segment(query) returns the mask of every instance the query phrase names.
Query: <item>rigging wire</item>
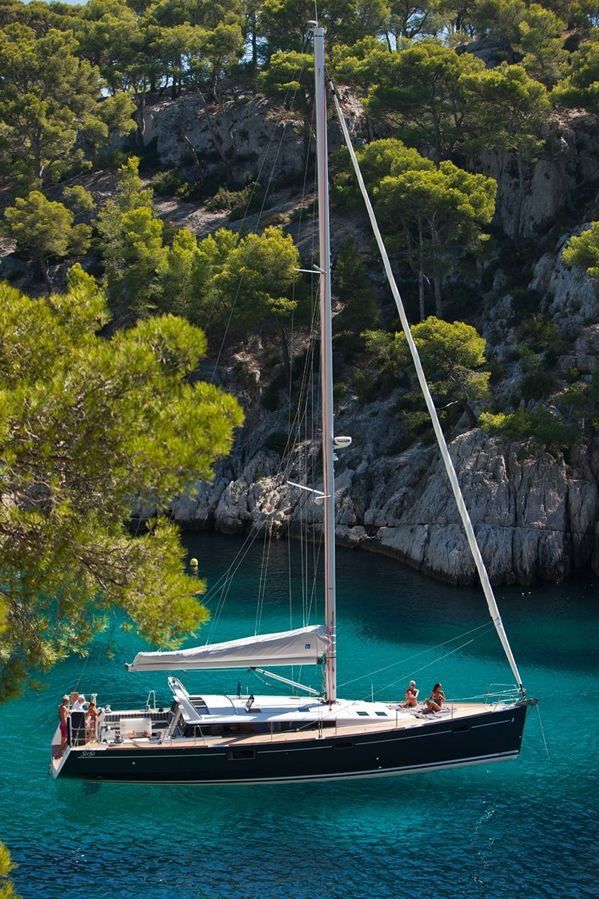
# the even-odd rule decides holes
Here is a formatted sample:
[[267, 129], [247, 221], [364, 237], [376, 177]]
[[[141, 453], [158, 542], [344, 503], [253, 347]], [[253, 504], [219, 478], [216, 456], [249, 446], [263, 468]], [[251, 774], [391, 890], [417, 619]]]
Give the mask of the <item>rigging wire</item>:
[[372, 677], [399, 665], [405, 664], [427, 653], [432, 652], [479, 631], [483, 631], [491, 627], [491, 623], [487, 622], [473, 628], [442, 642], [402, 659], [398, 660], [380, 668], [373, 670], [354, 678], [345, 681], [338, 686], [345, 687], [367, 677]]
[[397, 309], [416, 372], [419, 383], [433, 427], [443, 462], [476, 567], [491, 617], [507, 659], [519, 689], [524, 695], [524, 686], [506, 634], [486, 568], [460, 487], [458, 478], [426, 379], [417, 348], [413, 338], [406, 313], [385, 246], [351, 140], [336, 90], [331, 83], [335, 106], [354, 171], [366, 208], [388, 281]]
[[[211, 379], [211, 383], [213, 382], [224, 347], [237, 302], [243, 282], [243, 273], [239, 279], [236, 291], [230, 310], [217, 356], [215, 361]], [[285, 121], [281, 130], [279, 140], [263, 199], [256, 223], [256, 228], [259, 225], [272, 184], [276, 166], [279, 156], [288, 121]], [[305, 64], [298, 68], [298, 74], [296, 79], [289, 83], [295, 86], [287, 89], [283, 102], [284, 107], [289, 101], [289, 111], [292, 111], [305, 68]], [[251, 192], [242, 222], [244, 224], [258, 181]], [[302, 54], [306, 46], [307, 36], [302, 47]], [[291, 90], [291, 101], [287, 99]]]
[[[372, 692], [373, 696], [391, 687], [404, 680], [417, 674], [426, 669], [438, 664], [441, 661], [458, 651], [480, 639], [484, 634], [480, 634], [453, 648], [447, 653], [403, 675], [395, 681], [387, 683], [382, 687]], [[369, 698], [366, 695], [365, 699]]]
[[[208, 602], [219, 591], [219, 598], [216, 609], [213, 615], [207, 639], [209, 641], [217, 624], [232, 583], [233, 576], [250, 550], [252, 545], [264, 528], [265, 543], [272, 538], [272, 527], [268, 535], [268, 522], [265, 526], [254, 524], [229, 568], [207, 592], [204, 597], [204, 602]], [[269, 152], [276, 130], [276, 125], [272, 130], [259, 172], [258, 181], [253, 187], [247, 203], [241, 225], [242, 229], [248, 215], [249, 209]], [[281, 131], [276, 154], [272, 166], [267, 186], [257, 221], [259, 224], [274, 176], [274, 172], [279, 155], [287, 122]], [[216, 369], [220, 360], [235, 306], [242, 284], [242, 278], [240, 278], [221, 345], [216, 360], [211, 380], [215, 377]], [[309, 152], [306, 157], [301, 208], [303, 212], [309, 163]], [[290, 103], [288, 99], [291, 88], [287, 90], [283, 102], [286, 107], [289, 102], [289, 111], [292, 111], [298, 88], [294, 87]], [[284, 450], [282, 463], [290, 451], [290, 439], [292, 430], [290, 427], [287, 442]], [[280, 467], [284, 474], [290, 467], [288, 458], [286, 464]], [[305, 66], [298, 70], [298, 81], [302, 78]], [[305, 383], [305, 367], [301, 384]], [[299, 420], [297, 412], [294, 420]], [[301, 406], [301, 402], [298, 406], [298, 412]]]
[[540, 710], [539, 704], [537, 704], [536, 707], [538, 715], [541, 734], [546, 754], [548, 762], [550, 760], [550, 755], [543, 725]]

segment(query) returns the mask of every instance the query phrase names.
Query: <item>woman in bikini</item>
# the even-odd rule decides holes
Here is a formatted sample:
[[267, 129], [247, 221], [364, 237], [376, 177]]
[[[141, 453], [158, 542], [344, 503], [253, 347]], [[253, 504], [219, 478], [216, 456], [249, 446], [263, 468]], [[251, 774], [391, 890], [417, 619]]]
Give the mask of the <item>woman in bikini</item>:
[[90, 701], [88, 707], [86, 721], [86, 739], [88, 743], [94, 740], [96, 735], [96, 724], [98, 716], [98, 712], [95, 701]]
[[405, 692], [405, 700], [402, 704], [402, 707], [411, 708], [417, 705], [419, 691], [416, 686], [416, 681], [411, 680], [408, 687]]
[[67, 746], [68, 740], [69, 701], [69, 696], [64, 695], [61, 702], [58, 707], [59, 721], [59, 725], [61, 736], [61, 744], [58, 757], [62, 757]]
[[441, 683], [436, 683], [433, 688], [431, 695], [425, 702], [423, 710], [425, 712], [436, 712], [440, 711], [445, 700], [445, 696]]

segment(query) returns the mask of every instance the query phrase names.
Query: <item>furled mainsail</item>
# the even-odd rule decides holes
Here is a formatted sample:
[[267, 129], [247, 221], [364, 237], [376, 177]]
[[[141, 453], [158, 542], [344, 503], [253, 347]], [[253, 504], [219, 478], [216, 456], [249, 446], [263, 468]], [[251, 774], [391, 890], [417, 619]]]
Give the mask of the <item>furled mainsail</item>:
[[259, 635], [216, 644], [211, 644], [180, 650], [160, 652], [141, 652], [136, 655], [133, 663], [127, 666], [129, 671], [209, 669], [241, 668], [261, 666], [286, 666], [315, 664], [321, 661], [330, 644], [324, 625], [317, 625], [278, 633]]

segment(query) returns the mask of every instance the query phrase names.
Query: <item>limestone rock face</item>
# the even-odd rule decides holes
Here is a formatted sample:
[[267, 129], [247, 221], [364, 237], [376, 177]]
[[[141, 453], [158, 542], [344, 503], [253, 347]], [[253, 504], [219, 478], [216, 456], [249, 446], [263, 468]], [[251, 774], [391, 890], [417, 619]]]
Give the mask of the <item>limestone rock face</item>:
[[[144, 142], [146, 146], [155, 143], [156, 153], [162, 165], [176, 167], [193, 165], [196, 157], [201, 160], [203, 174], [208, 175], [225, 166], [231, 171], [234, 163], [235, 182], [242, 184], [260, 178], [264, 180], [302, 172], [304, 167], [304, 153], [301, 121], [268, 99], [258, 96], [243, 96], [223, 103], [217, 108], [207, 107], [197, 93], [182, 96], [176, 100], [164, 100], [148, 106], [144, 119]], [[359, 103], [348, 95], [344, 99], [344, 110], [354, 135], [358, 135], [363, 125], [363, 111]], [[340, 130], [333, 122], [329, 138], [331, 153], [339, 147], [342, 141]]]
[[[505, 443], [460, 423], [449, 446], [492, 582], [528, 584], [535, 580], [559, 581], [590, 564], [599, 574], [599, 445], [576, 448], [568, 454], [544, 451], [531, 443]], [[363, 403], [354, 396], [343, 400], [335, 419], [337, 433], [352, 435], [352, 447], [340, 452], [336, 470], [337, 539], [342, 544], [390, 554], [431, 575], [456, 583], [471, 583], [477, 574], [437, 448], [424, 443], [413, 445], [398, 410], [398, 392], [383, 399]], [[536, 163], [519, 165], [515, 157], [484, 154], [481, 168], [499, 181], [495, 225], [512, 239], [542, 237], [531, 280], [528, 270], [519, 286], [540, 294], [538, 311], [555, 324], [565, 347], [555, 364], [564, 385], [571, 370], [588, 382], [599, 358], [599, 310], [596, 286], [581, 270], [564, 265], [562, 251], [572, 232], [563, 234], [552, 247], [548, 231], [598, 177], [597, 120], [575, 111], [550, 119], [544, 153]], [[287, 483], [291, 481], [321, 490], [318, 433], [297, 441], [290, 455], [280, 458], [289, 426], [287, 411], [266, 412], [259, 399], [270, 374], [260, 368], [261, 351], [246, 343], [218, 373], [227, 389], [234, 389], [246, 411], [246, 422], [231, 456], [217, 465], [214, 480], [172, 503], [173, 518], [192, 529], [213, 528], [224, 533], [246, 533], [251, 527], [269, 528], [273, 535], [321, 535], [323, 508], [318, 496]], [[161, 164], [184, 167], [199, 159], [206, 175], [220, 171], [234, 160], [236, 183], [300, 173], [304, 165], [302, 123], [268, 99], [247, 95], [209, 109], [196, 94], [147, 107], [145, 141], [154, 144]], [[520, 357], [521, 311], [513, 280], [499, 265], [477, 322], [504, 374], [494, 388], [495, 401], [507, 410], [522, 402], [521, 384], [524, 374]], [[358, 141], [366, 129], [361, 105], [347, 94], [343, 101], [350, 128]], [[366, 244], [370, 237], [359, 221], [341, 217], [336, 238], [345, 229]], [[298, 244], [308, 255], [312, 239], [311, 223], [306, 215], [304, 232], [297, 231]], [[211, 219], [207, 226], [198, 219], [191, 229], [199, 234], [225, 223]], [[331, 119], [329, 139], [332, 151], [340, 144], [339, 129]]]
[[[562, 580], [576, 570], [598, 562], [599, 446], [575, 449], [567, 463], [562, 453], [541, 452], [526, 443], [504, 444], [477, 428], [457, 436], [449, 446], [491, 580], [496, 584]], [[343, 545], [369, 549], [392, 555], [428, 574], [460, 585], [476, 580], [475, 568], [437, 448], [419, 444], [400, 454], [392, 453], [396, 427], [377, 428], [376, 419], [390, 423], [385, 404], [371, 404], [361, 417], [352, 413], [354, 445], [360, 447], [337, 464], [337, 539]], [[315, 495], [287, 485], [287, 480], [302, 479], [299, 463], [291, 461], [283, 471], [278, 454], [260, 449], [248, 458], [248, 448], [242, 439], [228, 463], [233, 469], [229, 482], [220, 473], [210, 487], [200, 485], [195, 497], [178, 500], [173, 509], [177, 520], [191, 527], [211, 526], [224, 533], [244, 533], [251, 525], [270, 528], [276, 537], [285, 533], [319, 535], [322, 525], [322, 506]]]
[[530, 288], [538, 291], [543, 297], [541, 310], [545, 316], [554, 321], [565, 335], [575, 335], [583, 325], [588, 325], [597, 321], [599, 310], [599, 300], [596, 286], [592, 279], [578, 266], [568, 267], [563, 260], [563, 249], [571, 237], [579, 234], [590, 227], [589, 222], [562, 236], [553, 252], [543, 255], [535, 266]]
[[552, 120], [547, 125], [546, 144], [542, 157], [532, 164], [523, 162], [519, 165], [516, 158], [502, 156], [493, 152], [483, 153], [481, 162], [484, 172], [498, 180], [498, 187], [495, 223], [512, 239], [532, 237], [549, 227], [563, 210], [570, 208], [580, 189], [579, 185], [587, 180], [596, 180], [599, 163], [599, 151], [597, 141], [597, 122], [594, 117], [579, 111], [572, 111]]

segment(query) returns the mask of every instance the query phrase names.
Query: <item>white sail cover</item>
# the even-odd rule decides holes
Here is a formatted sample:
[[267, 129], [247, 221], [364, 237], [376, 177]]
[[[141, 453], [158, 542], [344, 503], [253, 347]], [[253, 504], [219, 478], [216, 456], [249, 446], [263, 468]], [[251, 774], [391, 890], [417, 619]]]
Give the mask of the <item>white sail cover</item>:
[[283, 666], [316, 664], [328, 650], [329, 642], [324, 625], [317, 625], [283, 632], [261, 635], [215, 644], [211, 644], [180, 650], [160, 652], [139, 652], [132, 663], [126, 667], [130, 671], [213, 669], [257, 667], [258, 666]]

